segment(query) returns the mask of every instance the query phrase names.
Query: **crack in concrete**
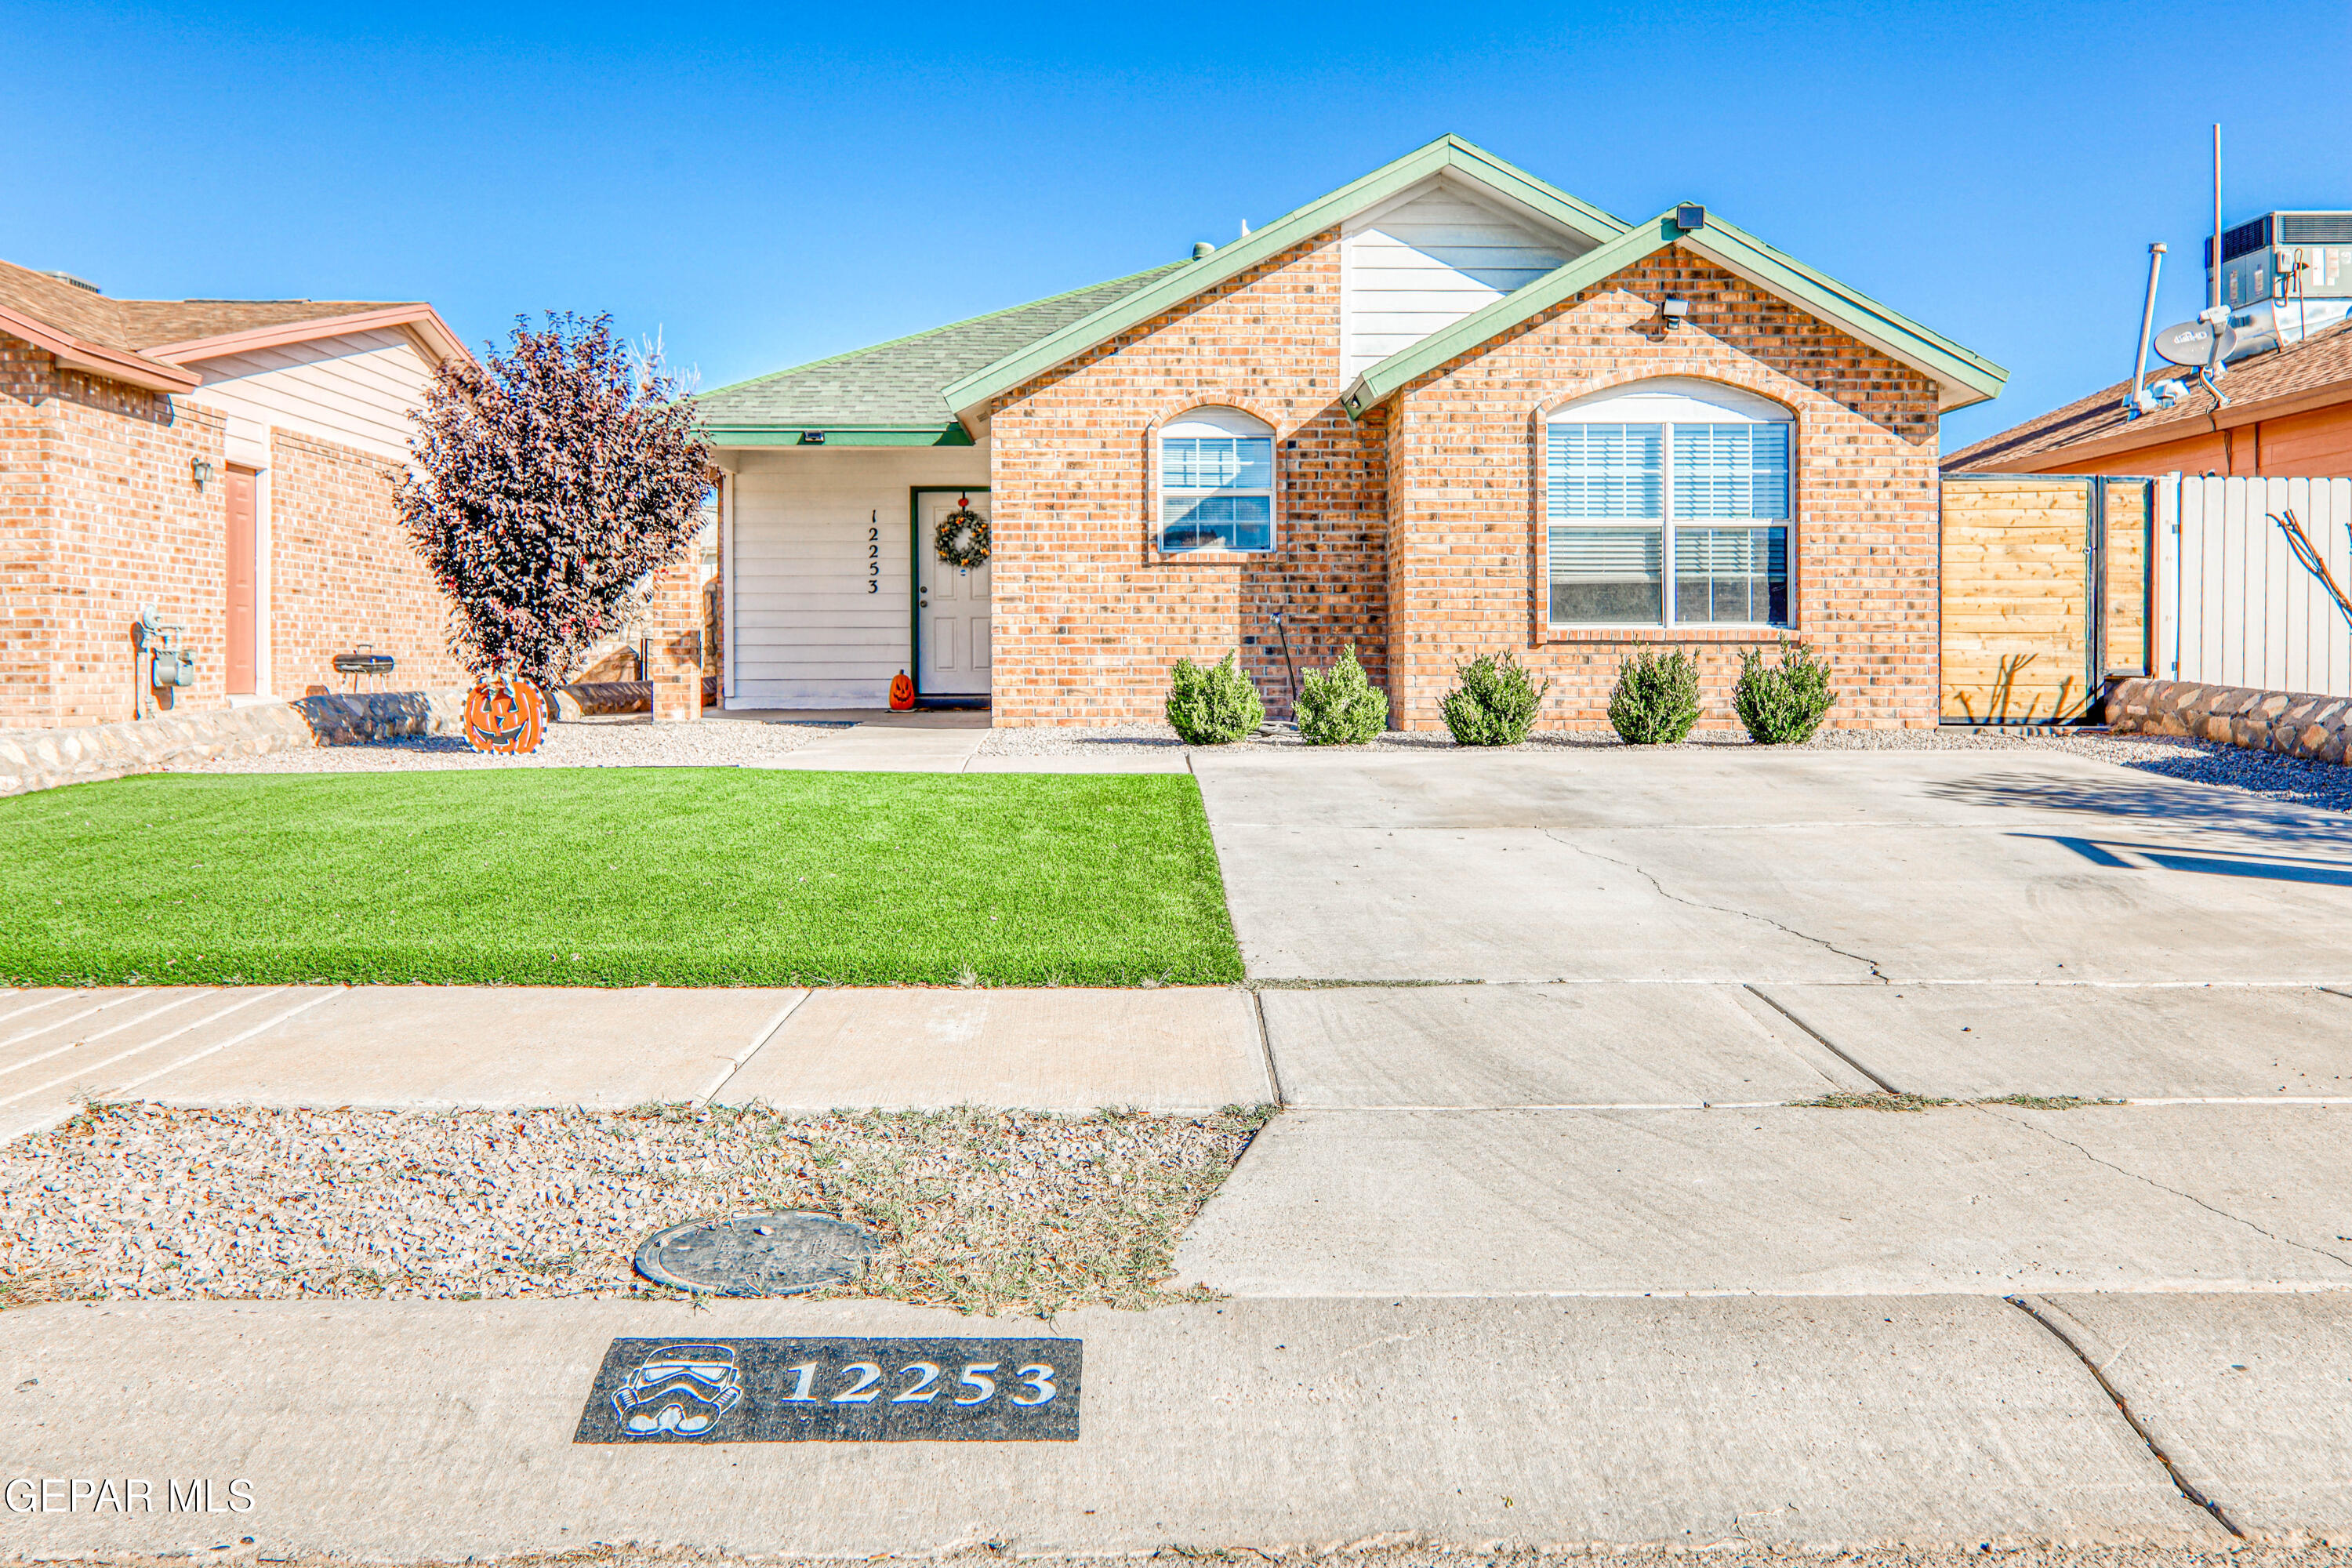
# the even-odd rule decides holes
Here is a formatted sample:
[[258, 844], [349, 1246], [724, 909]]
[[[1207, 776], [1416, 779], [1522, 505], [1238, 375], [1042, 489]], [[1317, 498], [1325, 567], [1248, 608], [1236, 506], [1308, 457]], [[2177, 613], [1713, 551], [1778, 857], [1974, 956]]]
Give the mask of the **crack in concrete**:
[[1824, 938], [1802, 931], [1774, 919], [1743, 909], [1711, 904], [1669, 891], [1656, 875], [1636, 863], [1612, 857], [1559, 837], [1553, 829], [1540, 829], [1544, 836], [1580, 855], [1595, 858], [1642, 876], [1662, 898], [1692, 908], [1735, 916], [1765, 924], [1793, 938], [1813, 943], [1839, 956], [1866, 966], [1874, 984], [1892, 984], [1877, 961], [1841, 947]]
[[2243, 1226], [2276, 1243], [2313, 1253], [2352, 1269], [2352, 1258], [2273, 1232], [2252, 1221], [2221, 1208], [2200, 1197], [2097, 1156], [2084, 1146], [2021, 1117], [2001, 1116], [1992, 1106], [1977, 1102], [1969, 1108], [1991, 1115], [2012, 1125], [2026, 1128], [2078, 1152], [2092, 1163], [2193, 1204], [2221, 1218]]
[[2092, 1357], [2054, 1320], [2024, 1296], [2010, 1296], [2004, 1300], [2028, 1315], [2065, 1346], [2092, 1375], [2133, 1431], [2186, 1500], [2208, 1511], [2231, 1536], [2244, 1539], [2245, 1533], [2217, 1503], [2190, 1482], [2139, 1419], [2121, 1392], [2113, 1384]]

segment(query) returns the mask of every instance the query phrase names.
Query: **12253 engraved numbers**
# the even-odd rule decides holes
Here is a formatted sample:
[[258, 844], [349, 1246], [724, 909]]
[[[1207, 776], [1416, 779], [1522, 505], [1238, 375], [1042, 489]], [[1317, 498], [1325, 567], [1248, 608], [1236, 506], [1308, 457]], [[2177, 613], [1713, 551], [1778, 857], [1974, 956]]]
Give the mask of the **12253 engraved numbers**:
[[1082, 1342], [1066, 1339], [828, 1338], [624, 1339], [611, 1342], [576, 1430], [575, 1442], [654, 1445], [676, 1442], [982, 1440], [1074, 1440], [1078, 1435]]
[[[888, 1396], [890, 1405], [928, 1404], [941, 1396], [943, 1388], [953, 1393], [951, 1403], [958, 1406], [984, 1405], [998, 1395], [1002, 1361], [965, 1363], [952, 1384], [942, 1384], [947, 1370], [935, 1362], [917, 1360], [899, 1369], [898, 1375], [912, 1380]], [[833, 1404], [871, 1403], [884, 1394], [884, 1369], [879, 1363], [860, 1361], [839, 1369], [849, 1383], [828, 1399]], [[1011, 1404], [1022, 1406], [1044, 1405], [1056, 1395], [1054, 1364], [1032, 1362], [1011, 1374], [1018, 1385], [1010, 1394]], [[827, 1396], [816, 1391], [822, 1364], [812, 1360], [785, 1369], [793, 1380], [783, 1402], [796, 1404], [827, 1403]]]

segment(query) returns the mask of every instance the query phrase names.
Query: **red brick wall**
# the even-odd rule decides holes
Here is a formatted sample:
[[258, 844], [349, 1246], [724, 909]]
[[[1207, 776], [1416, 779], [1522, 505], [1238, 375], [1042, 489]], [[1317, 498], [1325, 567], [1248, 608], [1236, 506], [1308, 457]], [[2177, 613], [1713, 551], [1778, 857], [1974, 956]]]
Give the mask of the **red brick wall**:
[[[198, 682], [162, 699], [178, 710], [226, 706], [226, 460], [222, 413], [58, 368], [49, 355], [13, 338], [0, 337], [0, 727], [95, 724], [133, 718], [137, 676], [131, 626], [146, 605], [185, 626]], [[440, 597], [400, 533], [390, 505], [394, 466], [341, 447], [283, 430], [273, 431], [270, 500], [272, 688], [297, 697], [310, 684], [340, 688], [330, 668], [331, 655], [363, 639], [400, 658], [396, 687], [450, 684], [461, 677], [442, 646]], [[191, 461], [201, 456], [215, 479], [199, 490]]]
[[278, 695], [300, 697], [311, 685], [346, 690], [351, 679], [332, 672], [331, 658], [363, 642], [397, 660], [388, 689], [415, 689], [466, 683], [467, 676], [446, 649], [446, 604], [399, 525], [392, 497], [401, 466], [347, 447], [282, 428], [272, 428], [270, 510], [272, 688]]
[[[1018, 389], [1000, 404], [992, 422], [993, 722], [1004, 725], [1104, 722], [1158, 718], [1164, 709], [1167, 668], [1180, 656], [1210, 662], [1238, 647], [1272, 713], [1288, 711], [1286, 676], [1271, 615], [1286, 605], [1291, 651], [1301, 669], [1328, 663], [1350, 639], [1376, 681], [1383, 676], [1385, 449], [1376, 431], [1358, 428], [1339, 407], [1339, 256], [1336, 231], [1325, 233]], [[1202, 405], [1236, 406], [1273, 426], [1278, 471], [1276, 550], [1265, 555], [1162, 557], [1157, 552], [1151, 456], [1156, 430], [1172, 417]]]
[[[1286, 712], [1286, 683], [1269, 615], [1286, 601], [1299, 667], [1326, 664], [1350, 637], [1404, 727], [1433, 728], [1455, 664], [1480, 652], [1512, 650], [1554, 682], [1541, 720], [1548, 727], [1600, 725], [1619, 660], [1632, 647], [1664, 642], [1700, 658], [1710, 723], [1731, 723], [1727, 695], [1737, 648], [1758, 637], [1707, 628], [1553, 633], [1541, 623], [1540, 413], [1585, 393], [1661, 375], [1711, 377], [1768, 395], [1795, 411], [1797, 469], [1792, 550], [1797, 632], [1832, 662], [1843, 694], [1835, 723], [1932, 725], [1937, 703], [1936, 393], [1928, 379], [1684, 251], [1665, 251], [1411, 385], [1359, 426], [1340, 412], [1338, 234], [1328, 231], [1014, 391], [992, 419], [996, 723], [1096, 723], [1157, 717], [1173, 658], [1213, 659], [1237, 644], [1272, 712]], [[1239, 407], [1274, 426], [1277, 462], [1277, 551], [1235, 561], [1159, 557], [1153, 548], [1152, 437], [1160, 423], [1203, 404]], [[1667, 292], [1692, 300], [1692, 324], [1665, 337], [1645, 328]]]
[[[1587, 393], [1659, 376], [1701, 376], [1771, 396], [1793, 409], [1795, 486], [1791, 550], [1796, 635], [1830, 660], [1842, 695], [1832, 723], [1881, 727], [1934, 725], [1937, 710], [1938, 570], [1936, 387], [1924, 376], [1676, 247], [1655, 256], [1402, 390], [1394, 401], [1391, 661], [1393, 722], [1433, 729], [1456, 663], [1479, 652], [1512, 650], [1553, 682], [1541, 719], [1550, 727], [1601, 725], [1620, 659], [1635, 647], [1665, 645], [1688, 649], [1700, 662], [1706, 724], [1734, 724], [1728, 696], [1738, 647], [1770, 643], [1754, 632], [1706, 628], [1554, 631], [1542, 625], [1541, 413]], [[1668, 293], [1691, 301], [1690, 325], [1664, 335], [1647, 327]]]
[[223, 416], [129, 386], [58, 369], [49, 355], [13, 339], [0, 339], [8, 384], [0, 402], [12, 480], [0, 497], [7, 571], [0, 725], [82, 725], [132, 718], [135, 672], [131, 625], [147, 604], [186, 625], [198, 656], [198, 685], [173, 694], [176, 707], [201, 709], [222, 705], [225, 689], [225, 487], [216, 481], [198, 490], [191, 461], [199, 456], [223, 469]]
[[0, 727], [24, 723], [36, 712], [46, 714], [52, 677], [56, 573], [50, 560], [55, 521], [44, 482], [47, 466], [48, 423], [41, 409], [52, 377], [50, 358], [21, 341], [0, 334]]

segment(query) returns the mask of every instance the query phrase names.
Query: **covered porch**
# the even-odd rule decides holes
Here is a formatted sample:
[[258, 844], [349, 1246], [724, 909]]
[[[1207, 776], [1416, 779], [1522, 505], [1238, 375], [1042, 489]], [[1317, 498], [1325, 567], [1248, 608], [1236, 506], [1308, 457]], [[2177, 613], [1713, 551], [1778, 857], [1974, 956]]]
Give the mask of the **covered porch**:
[[956, 534], [959, 516], [989, 517], [989, 462], [986, 444], [869, 445], [845, 432], [789, 432], [776, 444], [714, 446], [721, 480], [719, 707], [724, 710], [887, 710], [894, 679], [904, 671], [922, 704], [985, 707], [990, 692], [992, 629], [988, 565], [959, 566], [942, 559], [935, 539], [943, 522]]

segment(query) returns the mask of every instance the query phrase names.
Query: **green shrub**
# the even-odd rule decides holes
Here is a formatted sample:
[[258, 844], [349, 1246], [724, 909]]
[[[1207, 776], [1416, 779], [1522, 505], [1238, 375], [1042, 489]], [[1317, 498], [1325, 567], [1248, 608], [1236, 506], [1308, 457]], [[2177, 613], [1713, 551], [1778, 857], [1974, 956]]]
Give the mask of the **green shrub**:
[[1608, 710], [1609, 719], [1622, 740], [1628, 744], [1673, 744], [1684, 741], [1699, 715], [1697, 664], [1681, 649], [1664, 655], [1643, 649], [1631, 655], [1622, 663]]
[[1371, 741], [1386, 728], [1389, 704], [1386, 694], [1370, 685], [1350, 643], [1338, 661], [1323, 672], [1309, 670], [1301, 680], [1296, 701], [1296, 715], [1302, 738], [1309, 744], [1360, 744]]
[[1801, 743], [1813, 737], [1838, 695], [1829, 686], [1830, 669], [1806, 644], [1783, 640], [1780, 645], [1781, 658], [1777, 668], [1767, 664], [1759, 649], [1743, 649], [1733, 695], [1736, 711], [1754, 742], [1761, 744]]
[[1236, 650], [1213, 667], [1201, 667], [1181, 658], [1171, 671], [1171, 687], [1166, 710], [1169, 722], [1187, 744], [1212, 745], [1230, 743], [1253, 732], [1264, 723], [1264, 706], [1252, 682], [1238, 668]]
[[1455, 743], [1466, 746], [1508, 746], [1526, 741], [1549, 682], [1538, 683], [1507, 652], [1500, 656], [1484, 655], [1457, 668], [1457, 686], [1442, 700], [1442, 716]]

